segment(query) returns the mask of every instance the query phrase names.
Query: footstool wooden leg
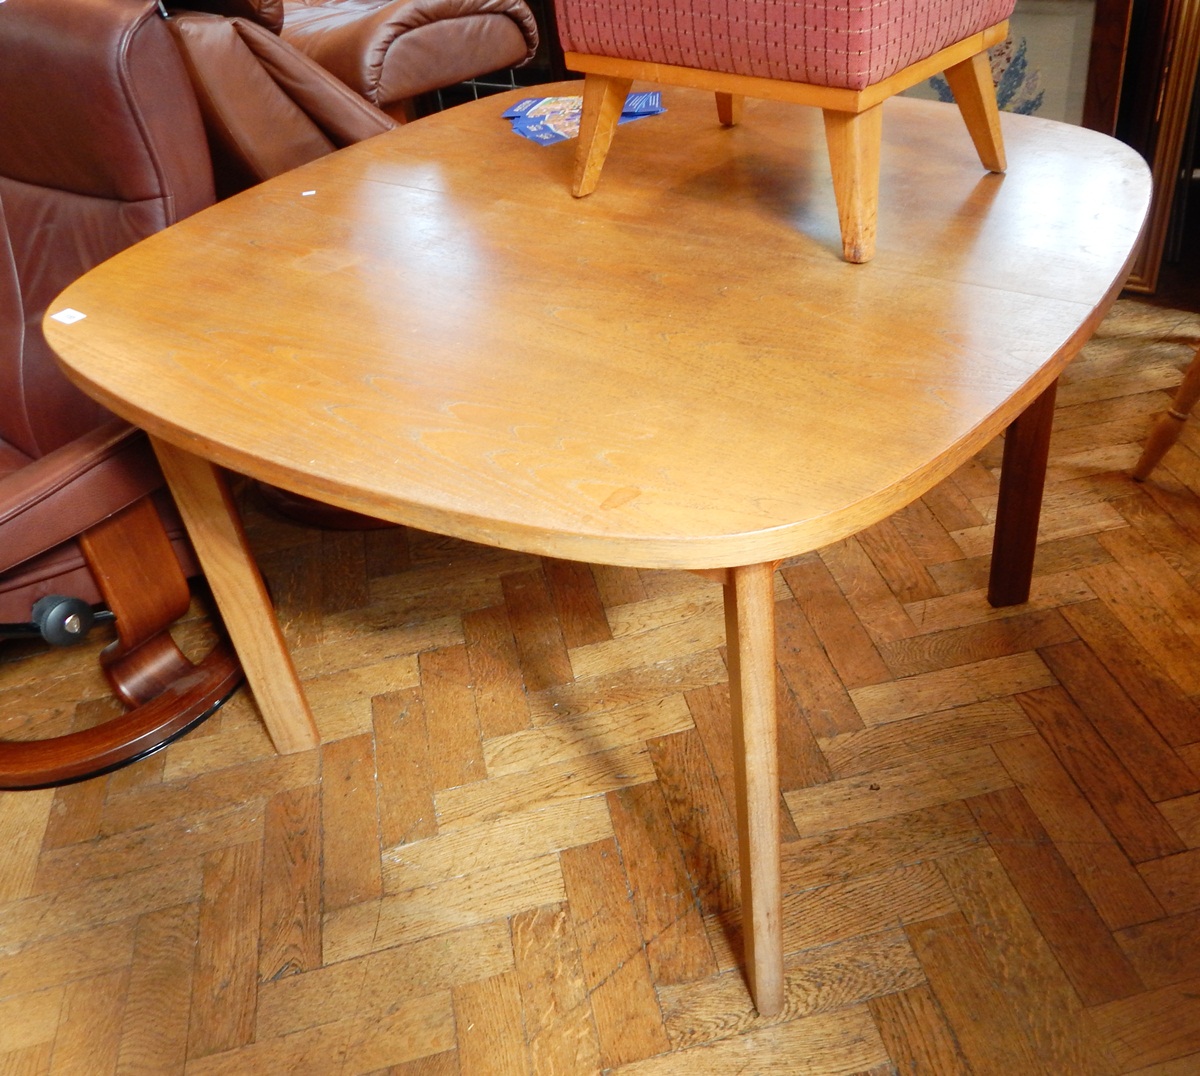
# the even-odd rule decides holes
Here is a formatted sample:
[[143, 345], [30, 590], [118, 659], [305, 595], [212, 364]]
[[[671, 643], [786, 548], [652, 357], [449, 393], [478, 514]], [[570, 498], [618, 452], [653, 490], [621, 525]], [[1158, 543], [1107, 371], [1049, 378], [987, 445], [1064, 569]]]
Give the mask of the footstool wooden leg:
[[825, 129], [841, 232], [844, 258], [852, 263], [865, 263], [874, 256], [878, 205], [880, 156], [882, 133], [882, 108], [878, 105], [859, 113], [823, 110]]
[[734, 126], [741, 122], [744, 104], [744, 95], [720, 92], [716, 92], [715, 96], [719, 122], [726, 127]]
[[747, 980], [756, 1008], [762, 1016], [773, 1016], [782, 1009], [784, 993], [777, 739], [775, 685], [775, 652], [773, 563], [732, 569], [724, 586], [724, 597], [733, 730], [742, 903], [742, 920]]
[[578, 146], [576, 154], [573, 193], [575, 197], [584, 197], [595, 190], [633, 79], [587, 74], [584, 81], [583, 100]]
[[1000, 173], [1006, 170], [1006, 161], [995, 91], [988, 56], [986, 50], [948, 69], [944, 73], [982, 164], [990, 171]]

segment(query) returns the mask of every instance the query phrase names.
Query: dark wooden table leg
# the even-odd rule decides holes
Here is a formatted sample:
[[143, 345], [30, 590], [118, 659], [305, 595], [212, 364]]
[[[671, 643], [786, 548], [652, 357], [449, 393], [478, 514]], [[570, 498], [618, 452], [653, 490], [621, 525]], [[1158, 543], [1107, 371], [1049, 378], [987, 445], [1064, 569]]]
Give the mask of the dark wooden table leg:
[[988, 599], [991, 605], [998, 607], [1024, 603], [1029, 596], [1057, 388], [1056, 380], [1012, 422], [1006, 432], [989, 583]]

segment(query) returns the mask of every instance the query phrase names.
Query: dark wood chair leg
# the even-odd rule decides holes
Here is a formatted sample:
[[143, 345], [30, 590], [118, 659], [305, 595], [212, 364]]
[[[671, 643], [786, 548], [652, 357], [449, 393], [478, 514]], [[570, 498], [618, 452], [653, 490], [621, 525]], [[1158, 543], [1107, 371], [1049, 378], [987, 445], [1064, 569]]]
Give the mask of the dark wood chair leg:
[[1009, 426], [1006, 433], [994, 538], [988, 597], [990, 604], [999, 607], [1023, 603], [1029, 596], [1054, 412], [1057, 384], [1056, 380]]

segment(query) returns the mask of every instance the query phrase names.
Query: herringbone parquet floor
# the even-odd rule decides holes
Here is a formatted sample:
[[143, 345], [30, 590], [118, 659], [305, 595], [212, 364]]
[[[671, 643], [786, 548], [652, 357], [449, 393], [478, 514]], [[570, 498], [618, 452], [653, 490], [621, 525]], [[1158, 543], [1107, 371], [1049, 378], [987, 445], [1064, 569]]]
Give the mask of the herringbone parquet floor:
[[[249, 527], [324, 735], [320, 751], [276, 757], [245, 692], [202, 728], [155, 756], [110, 776], [56, 790], [0, 795], [0, 1073], [397, 1074], [937, 1073], [1182, 1076], [1200, 1072], [1200, 439], [1194, 427], [1145, 487], [1126, 477], [1152, 415], [1163, 407], [1200, 335], [1200, 314], [1126, 297], [1066, 376], [1060, 394], [1035, 588], [1028, 606], [993, 611], [983, 598], [999, 454], [995, 445], [907, 510], [857, 537], [786, 563], [777, 576], [783, 755], [788, 1002], [780, 1018], [755, 1018], [737, 964], [738, 902], [720, 588], [695, 576], [551, 562], [402, 530], [321, 534], [248, 509]], [[77, 651], [30, 656], [9, 647], [0, 666], [0, 715], [9, 729], [69, 727], [111, 707], [92, 664]]]

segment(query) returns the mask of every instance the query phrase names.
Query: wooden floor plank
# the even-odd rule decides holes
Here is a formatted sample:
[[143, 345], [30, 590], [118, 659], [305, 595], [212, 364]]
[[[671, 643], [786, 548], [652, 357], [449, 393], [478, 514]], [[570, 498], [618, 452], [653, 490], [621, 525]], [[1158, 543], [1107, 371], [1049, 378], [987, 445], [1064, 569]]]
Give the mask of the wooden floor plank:
[[19, 795], [0, 795], [0, 845], [6, 849], [6, 870], [0, 873], [0, 901], [13, 901], [34, 893], [43, 838], [48, 825], [55, 794], [52, 788]]
[[197, 904], [180, 904], [143, 915], [138, 925], [122, 1020], [116, 1073], [181, 1072], [187, 1055], [191, 997], [199, 915]]
[[1136, 863], [1184, 850], [1182, 843], [1142, 788], [1134, 780], [1119, 759], [1062, 688], [1056, 687], [1018, 695], [1019, 701], [1043, 738], [1130, 858]]
[[77, 980], [66, 988], [52, 1055], [50, 1073], [109, 1073], [115, 1071], [120, 1045], [122, 1016], [128, 983], [129, 971], [127, 967], [87, 980]]
[[907, 989], [884, 994], [869, 999], [869, 1007], [891, 1058], [900, 1071], [928, 1073], [932, 1076], [950, 1076], [968, 1071], [966, 1061], [934, 995], [925, 982]]
[[1156, 666], [1144, 649], [1102, 603], [1097, 601], [1077, 603], [1063, 610], [1064, 615], [1113, 677], [1164, 739], [1173, 746], [1194, 742], [1200, 722], [1200, 704], [1186, 694]]
[[820, 557], [839, 588], [855, 609], [862, 624], [873, 641], [879, 643], [915, 634], [917, 630], [901, 603], [887, 585], [861, 545], [852, 537], [819, 550]]
[[820, 556], [811, 554], [784, 568], [781, 574], [788, 584], [804, 617], [819, 640], [843, 685], [848, 689], [880, 682], [890, 678], [890, 674], [853, 607], [845, 598]]
[[523, 680], [517, 658], [516, 645], [505, 606], [501, 604], [487, 608], [465, 612], [462, 619], [464, 638], [474, 685], [476, 709], [481, 735], [485, 739], [518, 731], [528, 725], [529, 716]]
[[325, 964], [314, 970], [260, 984], [256, 1040], [283, 1039], [325, 1024], [335, 1024], [351, 1015], [368, 1020], [379, 1018], [401, 1002], [437, 994], [480, 979], [494, 978], [513, 971], [514, 964], [508, 919], [498, 919], [418, 941], [405, 942], [359, 957]]
[[1101, 1043], [1113, 1056], [1120, 1072], [1129, 1073], [1148, 1066], [1168, 1063], [1200, 1052], [1200, 980], [1194, 979], [1112, 1002], [1093, 1010], [1093, 1017]]
[[997, 984], [987, 966], [986, 957], [961, 912], [951, 911], [940, 916], [909, 925], [907, 934], [926, 974], [936, 1000], [955, 1030], [961, 1050], [974, 1071], [985, 1072], [1041, 1073], [1046, 1071], [1037, 1058], [1008, 1002], [997, 989]]
[[697, 732], [690, 731], [652, 741], [648, 747], [673, 825], [674, 835], [693, 885], [699, 907], [706, 914], [738, 906], [740, 899], [736, 832], [734, 819], [720, 790], [714, 767]]
[[1175, 855], [1141, 864], [1140, 873], [1168, 913], [1172, 915], [1200, 908], [1200, 850], [1192, 849]]
[[267, 883], [262, 886], [261, 923], [259, 950], [259, 979], [265, 981], [319, 967], [321, 958], [320, 913], [321, 886], [320, 791], [315, 784], [277, 794], [268, 803], [264, 825], [262, 874]]
[[506, 866], [502, 869], [465, 875], [434, 885], [421, 887], [326, 913], [323, 932], [325, 962], [336, 961], [374, 952], [409, 941], [425, 939], [564, 899], [562, 875], [557, 855], [552, 854]]
[[61, 1015], [66, 988], [62, 986], [56, 986], [26, 994], [19, 994], [0, 1002], [0, 1055], [22, 1053], [34, 1047], [53, 1044]]
[[592, 1012], [581, 959], [568, 912], [560, 903], [522, 912], [512, 919], [513, 950], [523, 1012], [529, 1073], [537, 1076], [569, 1072], [584, 1075], [601, 1072], [600, 1044]]
[[1018, 790], [1005, 788], [967, 801], [991, 848], [1036, 923], [1037, 930], [1052, 951], [1085, 1005], [1093, 1005], [1138, 993], [1145, 987], [1042, 827]]
[[1120, 848], [1111, 833], [1041, 737], [1032, 734], [998, 744], [995, 751], [1052, 841], [1110, 930], [1159, 918], [1163, 913], [1162, 906]]
[[398, 893], [468, 875], [493, 871], [500, 872], [518, 863], [552, 855], [571, 847], [604, 839], [612, 835], [613, 826], [604, 796], [586, 796], [500, 816], [446, 830], [434, 838], [400, 845], [388, 850], [384, 858], [384, 888], [387, 893]]
[[785, 960], [786, 1002], [783, 1010], [777, 1017], [761, 1018], [748, 1004], [749, 995], [742, 974], [729, 971], [700, 983], [660, 989], [665, 1027], [674, 1050], [687, 1049], [817, 1013], [834, 1011], [871, 999], [909, 989], [924, 981], [924, 975], [902, 931], [893, 927], [877, 933], [862, 935], [794, 953]]
[[611, 638], [611, 632], [602, 600], [593, 575], [588, 565], [545, 557], [543, 567], [565, 646], [570, 649]]
[[799, 836], [810, 836], [850, 826], [944, 804], [1011, 785], [1012, 781], [989, 746], [947, 753], [936, 759], [919, 757], [810, 788], [786, 792], [785, 799]]
[[993, 658], [857, 689], [851, 692], [851, 697], [865, 724], [875, 725], [989, 700], [1052, 685], [1056, 681], [1040, 657], [1034, 653], [1023, 653], [1005, 657]]
[[622, 1067], [615, 1071], [622, 1076], [692, 1076], [699, 1071], [711, 1076], [737, 1076], [751, 1070], [766, 1076], [835, 1076], [863, 1072], [887, 1059], [884, 1047], [865, 1007], [858, 1006], [804, 1018]]
[[669, 1048], [647, 958], [630, 897], [628, 882], [616, 841], [611, 838], [562, 851], [561, 860], [572, 927], [579, 950], [599, 1042], [602, 1067], [612, 1068], [664, 1052]]
[[[858, 534], [860, 544], [879, 570], [894, 595], [903, 604], [934, 596], [940, 592], [925, 566], [906, 540], [902, 529], [895, 518], [888, 518]], [[962, 556], [956, 548], [950, 560]]]
[[1072, 696], [1092, 727], [1102, 736], [1149, 798], [1154, 801], [1180, 797], [1200, 790], [1200, 779], [1174, 751], [1085, 644], [1077, 642], [1048, 647], [1040, 652], [1057, 679]]
[[430, 735], [422, 693], [416, 690], [376, 695], [372, 701], [372, 725], [374, 737], [377, 786], [387, 792], [378, 797], [379, 817], [379, 842], [386, 847], [435, 836], [438, 830], [435, 803], [435, 770], [430, 761]]
[[661, 987], [703, 979], [715, 973], [716, 965], [687, 869], [674, 834], [669, 810], [661, 788], [657, 782], [611, 791], [607, 797], [614, 833], [621, 849], [635, 913], [654, 983]]
[[132, 959], [134, 937], [137, 919], [130, 918], [110, 924], [62, 935], [46, 941], [30, 943], [0, 957], [0, 998], [18, 994], [30, 994], [79, 979], [91, 978], [127, 967]]
[[1152, 989], [1171, 984], [1200, 978], [1200, 911], [1187, 911], [1153, 922], [1127, 928], [1117, 933], [1116, 938], [1143, 981]]
[[423, 652], [419, 659], [424, 714], [427, 727], [435, 732], [428, 738], [428, 765], [434, 790], [455, 787], [484, 778], [485, 770], [479, 725], [471, 683], [470, 663], [465, 646], [453, 646]]
[[518, 658], [526, 687], [530, 691], [539, 691], [552, 686], [569, 682], [572, 678], [571, 664], [561, 630], [556, 619], [546, 579], [540, 569], [506, 574], [501, 580], [505, 605], [513, 632]]
[[322, 903], [326, 912], [378, 898], [382, 890], [373, 737], [363, 734], [325, 745], [321, 791], [321, 819], [323, 870]]
[[253, 1040], [257, 1001], [257, 966], [261, 892], [262, 848], [258, 842], [236, 845], [205, 856], [188, 1044], [188, 1060], [246, 1045]]
[[454, 988], [453, 998], [458, 1051], [449, 1073], [488, 1072], [500, 1076], [525, 1076], [527, 1069], [519, 983], [513, 970], [496, 976], [464, 983]]

